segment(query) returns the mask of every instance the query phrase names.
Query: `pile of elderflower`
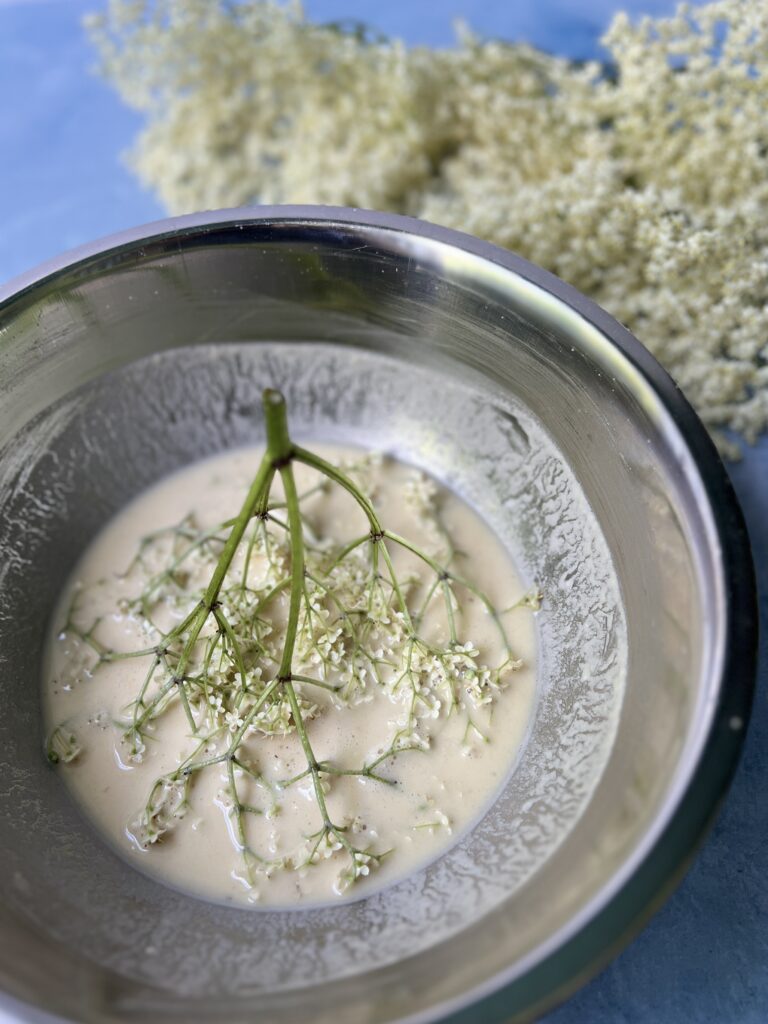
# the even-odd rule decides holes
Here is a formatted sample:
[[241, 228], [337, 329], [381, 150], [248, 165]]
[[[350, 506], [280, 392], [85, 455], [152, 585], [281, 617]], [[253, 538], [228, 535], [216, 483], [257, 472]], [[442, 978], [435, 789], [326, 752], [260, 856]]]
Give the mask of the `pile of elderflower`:
[[130, 158], [139, 175], [173, 213], [254, 202], [337, 203], [409, 213], [477, 235], [514, 250], [576, 285], [630, 327], [671, 372], [724, 448], [735, 454], [720, 431], [726, 427], [753, 441], [768, 423], [768, 228], [762, 213], [768, 199], [768, 150], [763, 122], [768, 100], [768, 6], [749, 0], [718, 0], [693, 9], [682, 5], [674, 17], [632, 22], [618, 14], [604, 39], [609, 63], [579, 66], [521, 45], [481, 40], [462, 30], [456, 49], [431, 50], [304, 20], [300, 7], [248, 0], [234, 5], [215, 0], [110, 0], [109, 9], [90, 22], [106, 75], [147, 121]]

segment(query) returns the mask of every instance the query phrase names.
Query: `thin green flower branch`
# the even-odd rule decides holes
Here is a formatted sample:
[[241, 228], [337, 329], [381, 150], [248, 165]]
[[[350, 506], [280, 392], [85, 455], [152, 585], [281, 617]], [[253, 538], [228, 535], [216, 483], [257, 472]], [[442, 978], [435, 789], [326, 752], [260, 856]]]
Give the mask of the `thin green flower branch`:
[[[179, 757], [178, 767], [155, 779], [130, 831], [135, 843], [145, 849], [166, 838], [190, 809], [197, 779], [205, 772], [218, 773], [223, 785], [215, 801], [225, 815], [231, 841], [242, 857], [245, 884], [252, 887], [278, 869], [303, 870], [327, 858], [344, 858], [337, 882], [339, 892], [377, 867], [390, 850], [356, 844], [354, 823], [331, 815], [326, 794], [344, 777], [396, 789], [396, 759], [430, 749], [430, 721], [445, 713], [465, 715], [464, 746], [486, 739], [474, 720], [475, 709], [489, 707], [521, 662], [514, 656], [503, 619], [513, 608], [499, 610], [472, 581], [449, 566], [457, 549], [427, 495], [422, 509], [445, 556], [443, 560], [384, 526], [370, 498], [354, 477], [366, 477], [366, 461], [342, 469], [291, 441], [283, 395], [269, 389], [264, 395], [266, 450], [237, 515], [211, 528], [199, 529], [190, 515], [174, 528], [157, 530], [144, 539], [123, 581], [142, 579], [142, 591], [122, 605], [149, 641], [135, 650], [112, 651], [99, 639], [100, 617], [86, 628], [79, 626], [88, 608], [76, 593], [63, 630], [94, 661], [85, 667], [91, 678], [128, 658], [148, 659], [139, 687], [118, 725], [127, 761], [143, 762], [149, 742], [164, 742], [159, 730], [168, 716], [183, 714], [193, 749]], [[377, 695], [386, 696], [401, 713], [389, 737], [355, 766], [316, 755], [312, 719], [364, 703]], [[321, 824], [299, 847], [279, 856], [260, 849], [253, 821], [278, 815], [284, 793], [307, 779]], [[368, 524], [367, 532], [346, 542], [315, 537], [306, 508], [336, 486], [351, 496]], [[505, 657], [495, 668], [482, 664], [475, 644], [461, 641], [462, 592], [473, 595], [494, 620]], [[260, 764], [263, 741], [295, 734], [306, 766], [268, 782]], [[48, 756], [53, 763], [76, 762], [82, 745], [64, 722], [49, 737]], [[448, 639], [443, 644], [425, 631], [426, 618], [440, 609]], [[293, 467], [299, 464], [320, 475], [320, 481], [299, 492]], [[397, 570], [394, 555], [399, 550], [433, 577]], [[280, 478], [283, 500], [272, 500], [273, 484]]]

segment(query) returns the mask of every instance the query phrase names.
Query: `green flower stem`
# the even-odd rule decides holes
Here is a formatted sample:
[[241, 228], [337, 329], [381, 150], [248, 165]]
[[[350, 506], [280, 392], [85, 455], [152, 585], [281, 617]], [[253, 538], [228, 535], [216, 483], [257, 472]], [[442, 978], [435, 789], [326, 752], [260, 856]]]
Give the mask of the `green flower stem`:
[[342, 687], [318, 680], [314, 678], [302, 675], [292, 674], [292, 681], [302, 683], [309, 684], [326, 690], [332, 692], [338, 692]]
[[455, 646], [458, 642], [453, 605], [453, 594], [451, 589], [449, 580], [441, 578], [440, 582], [444, 597], [444, 601], [449, 627], [450, 643]]
[[346, 545], [328, 567], [327, 572], [328, 574], [338, 565], [353, 551], [365, 543], [370, 542], [370, 534], [365, 534]]
[[[291, 553], [291, 586], [290, 603], [285, 642], [278, 675], [283, 681], [297, 733], [312, 777], [314, 793], [323, 821], [323, 827], [334, 834], [352, 856], [356, 852], [339, 827], [333, 824], [327, 808], [320, 772], [320, 768], [309, 739], [291, 676], [293, 656], [304, 585], [304, 574], [305, 568], [303, 530], [299, 501], [291, 462], [293, 458], [299, 459], [298, 452], [291, 444], [285, 419], [285, 405], [282, 401], [282, 417], [277, 419], [274, 440], [287, 460], [280, 468], [287, 510]], [[265, 415], [268, 408], [273, 411], [280, 408], [273, 397], [274, 393], [268, 391], [265, 395]], [[368, 503], [349, 480], [349, 487], [361, 505]], [[268, 440], [270, 455], [272, 442], [268, 427]], [[325, 465], [324, 460], [318, 460]]]
[[155, 646], [128, 652], [105, 651], [100, 657], [100, 661], [107, 663], [142, 657], [146, 657], [152, 654], [157, 654], [157, 646]]
[[453, 611], [449, 597], [450, 588], [444, 584], [454, 583], [466, 589], [480, 600], [492, 618], [504, 644], [507, 655], [511, 659], [515, 658], [505, 629], [501, 621], [499, 613], [485, 593], [480, 590], [463, 577], [446, 569], [437, 561], [411, 542], [390, 530], [384, 530], [384, 537], [409, 551], [430, 567], [437, 575], [442, 586], [449, 622], [453, 621]]
[[[200, 634], [213, 611], [219, 626], [229, 639], [234, 639], [226, 619], [217, 614], [217, 601], [223, 582], [249, 523], [255, 513], [266, 506], [270, 486], [276, 470], [268, 454], [263, 458], [249, 491], [222, 550], [211, 580], [201, 601], [185, 620], [168, 635], [169, 640], [180, 636], [185, 628], [189, 629], [176, 669], [173, 680], [178, 686], [183, 708], [193, 734], [197, 731], [185, 687], [185, 672]], [[245, 686], [245, 671], [240, 658], [238, 667], [241, 671], [243, 686]], [[239, 646], [234, 641], [233, 652], [237, 658], [239, 654]], [[145, 721], [146, 713], [140, 721]]]
[[385, 563], [403, 616], [411, 632], [413, 632], [413, 622], [404, 595], [400, 586], [388, 551], [383, 541], [386, 534], [372, 504], [348, 476], [321, 457], [296, 446], [293, 450], [293, 456], [296, 460], [317, 470], [338, 484], [352, 496], [367, 517], [370, 527], [370, 539], [374, 546], [374, 559], [376, 559], [379, 549]]
[[213, 608], [217, 600], [222, 584], [249, 522], [268, 488], [275, 471], [268, 452], [263, 458], [256, 475], [234, 524], [231, 532], [227, 539], [212, 577], [203, 597], [202, 606], [207, 615]]
[[[263, 406], [267, 443], [267, 453], [275, 469], [280, 469], [289, 463], [294, 453], [294, 448], [288, 432], [286, 403], [282, 393], [273, 389], [266, 389], [263, 393]], [[289, 500], [286, 494], [286, 506], [290, 512]], [[294, 488], [294, 498], [298, 499]]]
[[371, 503], [349, 477], [326, 460], [319, 456], [298, 446], [293, 447], [293, 458], [297, 461], [315, 469], [338, 484], [344, 489], [351, 494], [368, 518], [372, 533], [378, 535], [383, 533], [381, 524]]
[[305, 562], [304, 558], [303, 533], [295, 483], [292, 467], [289, 460], [280, 470], [288, 508], [291, 558], [291, 578], [288, 616], [284, 646], [277, 676], [290, 685], [291, 670], [303, 595]]
[[231, 527], [233, 522], [227, 523], [225, 522], [203, 533], [191, 543], [160, 573], [150, 580], [143, 593], [144, 600], [148, 599], [161, 587], [164, 582], [174, 574], [191, 554], [212, 540], [217, 539], [224, 544], [224, 539], [218, 536], [225, 529]]
[[255, 606], [254, 611], [254, 615], [258, 615], [272, 600], [290, 586], [291, 582], [290, 578], [287, 577], [277, 584], [263, 597], [259, 601]]

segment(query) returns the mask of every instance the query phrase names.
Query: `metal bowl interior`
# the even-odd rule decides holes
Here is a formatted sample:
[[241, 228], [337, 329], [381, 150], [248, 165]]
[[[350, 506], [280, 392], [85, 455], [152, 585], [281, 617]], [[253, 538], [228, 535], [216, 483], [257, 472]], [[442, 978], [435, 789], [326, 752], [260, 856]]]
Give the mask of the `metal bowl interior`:
[[[530, 1014], [605, 960], [679, 874], [728, 784], [748, 715], [755, 651], [754, 587], [744, 526], [721, 464], [701, 425], [666, 375], [623, 328], [569, 287], [507, 253], [464, 236], [404, 218], [344, 210], [284, 207], [208, 214], [169, 221], [107, 240], [16, 283], [0, 301], [0, 660], [4, 698], [0, 717], [0, 981], [12, 995], [76, 1020], [295, 1021], [492, 1020]], [[260, 438], [259, 394], [266, 384], [286, 390], [295, 429], [305, 438], [381, 446], [429, 469], [473, 503], [505, 541], [524, 575], [546, 594], [539, 620], [538, 700], [524, 751], [493, 807], [446, 855], [409, 879], [359, 902], [298, 912], [253, 912], [217, 907], [164, 888], [131, 870], [88, 826], [42, 758], [39, 691], [41, 645], [56, 596], [90, 537], [128, 499], [169, 471], [203, 455]]]

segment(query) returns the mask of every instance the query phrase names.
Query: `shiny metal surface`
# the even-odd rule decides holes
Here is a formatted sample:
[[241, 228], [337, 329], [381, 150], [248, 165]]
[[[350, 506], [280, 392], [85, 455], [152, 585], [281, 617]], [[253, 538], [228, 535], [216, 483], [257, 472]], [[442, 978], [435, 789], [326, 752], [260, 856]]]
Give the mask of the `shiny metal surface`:
[[[14, 283], [0, 298], [0, 656], [6, 699], [0, 722], [5, 784], [0, 790], [0, 981], [13, 994], [78, 1020], [188, 1020], [351, 1021], [521, 1019], [564, 994], [610, 955], [678, 877], [728, 784], [748, 717], [755, 658], [754, 584], [744, 525], [719, 459], [699, 422], [671, 381], [627, 331], [568, 286], [510, 254], [465, 236], [405, 218], [347, 210], [284, 207], [205, 214], [159, 223], [90, 246]], [[79, 839], [78, 818], [40, 756], [36, 682], [44, 618], [69, 567], [94, 529], [142, 484], [192, 456], [250, 438], [253, 399], [264, 379], [294, 390], [293, 404], [306, 432], [362, 433], [424, 463], [470, 494], [493, 522], [494, 502], [507, 511], [495, 524], [551, 600], [542, 620], [541, 695], [529, 753], [494, 810], [462, 848], [473, 898], [459, 898], [455, 859], [426, 873], [413, 922], [388, 918], [387, 901], [341, 916], [276, 922], [205, 917], [193, 901], [152, 891], [91, 837]], [[162, 905], [184, 951], [190, 928], [217, 937], [224, 988], [194, 990], [191, 953], [154, 952]], [[328, 936], [369, 935], [374, 921], [383, 920], [403, 952], [384, 955], [385, 937], [343, 971], [322, 948]], [[222, 945], [227, 928], [240, 947], [274, 949], [279, 934], [288, 970]], [[589, 790], [579, 789], [577, 740], [594, 763]], [[515, 877], [504, 858], [510, 850], [530, 857], [529, 869]], [[128, 936], [119, 932], [131, 900], [142, 908]], [[524, 785], [539, 786], [550, 770], [550, 787], [524, 800]], [[473, 456], [461, 470], [453, 465], [462, 448]], [[124, 449], [129, 435], [142, 450]]]

